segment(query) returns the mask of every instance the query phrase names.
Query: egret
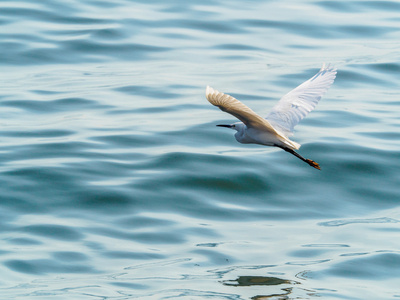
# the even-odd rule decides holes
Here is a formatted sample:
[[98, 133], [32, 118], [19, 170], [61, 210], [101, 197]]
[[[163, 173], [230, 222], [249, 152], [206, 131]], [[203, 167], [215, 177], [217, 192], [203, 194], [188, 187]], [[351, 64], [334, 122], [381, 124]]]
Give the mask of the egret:
[[237, 131], [235, 137], [237, 141], [244, 144], [248, 143], [279, 147], [285, 151], [294, 155], [316, 169], [320, 170], [319, 164], [312, 160], [305, 158], [295, 151], [299, 149], [301, 145], [289, 139], [293, 134], [294, 127], [310, 112], [314, 109], [320, 99], [327, 91], [334, 81], [337, 72], [334, 67], [323, 65], [319, 72], [311, 78], [300, 85], [282, 97], [269, 113], [266, 118], [261, 117], [248, 107], [233, 97], [218, 91], [208, 86], [206, 89], [206, 98], [211, 104], [232, 115], [241, 121], [228, 125], [215, 125], [217, 126], [230, 128]]

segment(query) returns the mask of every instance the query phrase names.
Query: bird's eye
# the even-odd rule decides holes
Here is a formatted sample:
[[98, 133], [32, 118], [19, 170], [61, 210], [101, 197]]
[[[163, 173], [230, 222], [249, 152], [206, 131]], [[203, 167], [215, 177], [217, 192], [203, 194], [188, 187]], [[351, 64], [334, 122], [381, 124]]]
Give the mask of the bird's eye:
[[232, 125], [233, 128], [235, 128], [235, 125]]

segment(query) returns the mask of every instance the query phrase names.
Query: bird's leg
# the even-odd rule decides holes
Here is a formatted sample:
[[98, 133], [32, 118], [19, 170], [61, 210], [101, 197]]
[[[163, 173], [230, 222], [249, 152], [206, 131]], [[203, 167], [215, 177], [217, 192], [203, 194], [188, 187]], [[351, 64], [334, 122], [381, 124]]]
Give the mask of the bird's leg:
[[287, 152], [292, 154], [305, 162], [311, 166], [319, 170], [320, 170], [320, 168], [319, 164], [312, 160], [308, 159], [307, 159], [303, 157], [299, 154], [293, 150], [289, 148], [281, 146], [277, 146]]

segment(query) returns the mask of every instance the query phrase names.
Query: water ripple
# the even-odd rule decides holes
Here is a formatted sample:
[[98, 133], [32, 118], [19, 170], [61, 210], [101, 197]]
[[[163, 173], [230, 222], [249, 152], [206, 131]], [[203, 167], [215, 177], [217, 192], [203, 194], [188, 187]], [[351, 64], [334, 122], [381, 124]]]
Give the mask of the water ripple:
[[325, 222], [319, 223], [319, 225], [324, 226], [340, 226], [354, 224], [360, 224], [365, 223], [369, 224], [380, 223], [399, 223], [400, 221], [391, 218], [385, 217], [380, 217], [382, 218], [366, 219], [362, 219], [342, 220], [338, 220]]

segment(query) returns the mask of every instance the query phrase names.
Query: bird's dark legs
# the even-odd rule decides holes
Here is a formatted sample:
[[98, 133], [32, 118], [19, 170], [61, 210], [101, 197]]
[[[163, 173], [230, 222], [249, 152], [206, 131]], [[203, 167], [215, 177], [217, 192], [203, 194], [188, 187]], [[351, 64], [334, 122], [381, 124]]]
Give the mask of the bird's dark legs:
[[299, 154], [293, 150], [289, 148], [281, 146], [276, 146], [286, 151], [287, 152], [292, 154], [305, 162], [311, 166], [319, 170], [320, 170], [320, 168], [319, 164], [312, 160], [308, 159], [306, 159]]

